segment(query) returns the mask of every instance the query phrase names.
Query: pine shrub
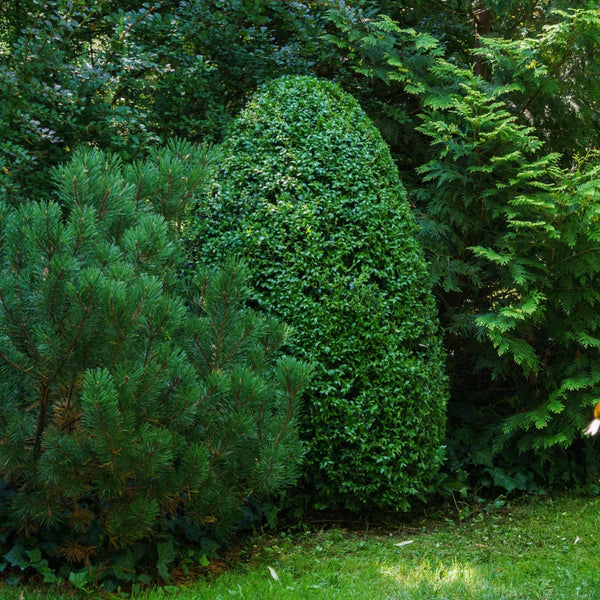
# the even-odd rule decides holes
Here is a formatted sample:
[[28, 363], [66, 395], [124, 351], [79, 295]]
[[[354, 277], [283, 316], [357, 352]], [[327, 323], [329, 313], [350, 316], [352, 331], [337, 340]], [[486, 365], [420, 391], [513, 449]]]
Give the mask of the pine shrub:
[[[298, 401], [307, 371], [301, 363], [282, 355], [280, 349], [290, 330], [245, 308], [249, 292], [243, 265], [229, 263], [220, 271], [198, 271], [184, 279], [180, 274], [184, 262], [175, 222], [168, 222], [152, 205], [172, 206], [164, 215], [177, 215], [185, 196], [197, 189], [208, 158], [206, 151], [176, 142], [143, 165], [124, 166], [115, 157], [93, 150], [77, 152], [72, 161], [56, 171], [57, 202], [27, 202], [15, 209], [0, 203], [0, 473], [4, 498], [2, 530], [7, 549], [41, 544], [50, 559], [96, 569], [96, 577], [130, 577], [150, 559], [165, 578], [178, 544], [192, 541], [201, 552], [203, 539], [224, 539], [239, 525], [247, 503], [271, 496], [295, 481], [302, 449], [297, 430]], [[151, 180], [153, 195], [142, 193]]]
[[244, 110], [222, 148], [222, 158], [212, 191], [200, 201], [190, 232], [190, 247], [198, 261], [216, 265], [230, 256], [243, 257], [249, 265], [256, 307], [290, 324], [296, 330], [292, 350], [315, 366], [303, 415], [303, 436], [309, 447], [303, 479], [318, 507], [358, 509], [375, 508], [406, 510], [442, 461], [446, 392], [442, 349], [426, 265], [415, 237], [415, 223], [387, 147], [356, 101], [335, 84], [308, 77], [284, 77], [263, 86]]

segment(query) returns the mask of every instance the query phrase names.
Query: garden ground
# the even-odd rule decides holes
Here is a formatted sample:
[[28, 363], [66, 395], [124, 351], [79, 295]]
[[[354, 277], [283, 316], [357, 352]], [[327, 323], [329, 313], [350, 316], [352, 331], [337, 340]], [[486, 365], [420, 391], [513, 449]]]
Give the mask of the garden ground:
[[[220, 600], [229, 598], [259, 600], [429, 600], [547, 600], [600, 599], [600, 585], [598, 581], [600, 498], [584, 494], [572, 493], [555, 496], [536, 496], [510, 502], [499, 501], [481, 506], [466, 505], [401, 524], [354, 527], [314, 526], [304, 531], [259, 536], [247, 542], [228, 559], [213, 562], [202, 577], [191, 583], [146, 591], [132, 596], [140, 600]], [[2, 587], [0, 598], [10, 600], [53, 600], [73, 598], [73, 593], [60, 594], [57, 590], [39, 591]], [[86, 598], [97, 596], [93, 591]]]

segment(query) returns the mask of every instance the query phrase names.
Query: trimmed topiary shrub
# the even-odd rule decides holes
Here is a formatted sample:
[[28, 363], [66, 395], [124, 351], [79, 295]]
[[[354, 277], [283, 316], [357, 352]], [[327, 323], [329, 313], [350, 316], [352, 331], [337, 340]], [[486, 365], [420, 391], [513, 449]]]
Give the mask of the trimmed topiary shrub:
[[246, 258], [258, 308], [287, 322], [296, 330], [294, 352], [316, 365], [303, 418], [303, 435], [310, 445], [303, 477], [318, 507], [353, 509], [374, 508], [406, 510], [442, 461], [446, 394], [442, 348], [426, 265], [415, 236], [416, 226], [387, 146], [355, 100], [335, 84], [309, 77], [284, 77], [261, 88], [238, 119], [222, 150], [224, 156], [212, 190], [200, 204], [190, 230], [190, 248], [196, 259], [213, 265], [232, 255]]

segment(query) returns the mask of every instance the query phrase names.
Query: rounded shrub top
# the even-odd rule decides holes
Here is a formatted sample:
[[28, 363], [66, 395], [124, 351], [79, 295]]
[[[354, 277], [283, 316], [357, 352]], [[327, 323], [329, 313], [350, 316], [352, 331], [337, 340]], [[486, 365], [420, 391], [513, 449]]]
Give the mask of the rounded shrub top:
[[316, 366], [304, 413], [303, 434], [310, 447], [303, 476], [319, 506], [356, 509], [367, 507], [407, 509], [411, 497], [419, 493], [441, 462], [445, 415], [446, 385], [443, 373], [443, 355], [426, 265], [415, 236], [416, 226], [388, 148], [357, 102], [334, 83], [307, 77], [283, 77], [262, 87], [238, 118], [223, 148], [223, 158], [211, 193], [200, 204], [191, 232], [193, 250], [200, 262], [220, 262], [233, 254], [246, 258], [258, 307], [286, 321], [295, 328], [295, 352]]

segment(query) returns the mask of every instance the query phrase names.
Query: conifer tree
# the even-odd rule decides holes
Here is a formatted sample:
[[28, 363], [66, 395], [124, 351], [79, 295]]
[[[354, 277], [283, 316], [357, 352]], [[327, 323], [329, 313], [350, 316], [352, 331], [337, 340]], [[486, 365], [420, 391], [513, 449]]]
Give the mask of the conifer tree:
[[572, 169], [560, 168], [561, 157], [555, 153], [544, 154], [544, 146], [532, 128], [520, 125], [508, 106], [510, 86], [490, 86], [468, 71], [440, 64], [436, 71], [440, 78], [452, 76], [458, 91], [437, 104], [432, 98], [420, 129], [429, 137], [437, 156], [419, 169], [424, 183], [418, 195], [423, 211], [422, 239], [430, 257], [450, 354], [449, 365], [453, 379], [454, 399], [450, 406], [455, 447], [465, 460], [487, 473], [481, 480], [509, 490], [572, 481], [583, 482], [587, 465], [581, 454], [569, 456], [564, 449], [577, 445], [590, 408], [598, 401], [597, 386], [600, 379], [600, 323], [597, 314], [600, 255], [598, 248], [598, 154], [575, 157]]
[[153, 209], [158, 203], [167, 217], [180, 216], [186, 195], [199, 186], [210, 154], [177, 141], [144, 164], [126, 167], [113, 157], [94, 150], [77, 152], [70, 163], [55, 172], [58, 202], [28, 202], [15, 209], [0, 203], [0, 477], [10, 491], [4, 528], [35, 540], [49, 538], [57, 543], [56, 554], [73, 563], [97, 564], [141, 544], [199, 536], [204, 531], [223, 538], [239, 523], [246, 500], [269, 495], [294, 481], [302, 450], [296, 429], [299, 394], [306, 375], [305, 366], [281, 355], [280, 347], [290, 331], [244, 308], [248, 293], [243, 265], [230, 263], [222, 272], [199, 271], [188, 277], [180, 276], [183, 264], [175, 225]]

